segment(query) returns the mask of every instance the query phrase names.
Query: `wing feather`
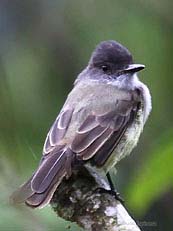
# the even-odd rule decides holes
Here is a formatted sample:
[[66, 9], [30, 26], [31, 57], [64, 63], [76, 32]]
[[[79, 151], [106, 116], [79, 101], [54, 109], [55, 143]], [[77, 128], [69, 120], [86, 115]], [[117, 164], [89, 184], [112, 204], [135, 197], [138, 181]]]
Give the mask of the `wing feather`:
[[98, 166], [102, 166], [106, 161], [115, 148], [118, 144], [127, 128], [131, 122], [132, 122], [137, 110], [137, 103], [132, 100], [127, 101], [127, 100], [122, 101], [118, 100], [115, 108], [110, 111], [104, 113], [100, 115], [96, 115], [96, 113], [92, 113], [92, 115], [89, 115], [78, 130], [75, 136], [71, 146], [72, 151], [75, 152], [78, 158], [86, 161], [92, 158], [92, 162]]
[[100, 124], [98, 123], [100, 122], [96, 121], [96, 115], [95, 117], [94, 113], [91, 114], [87, 116], [87, 117], [79, 128], [77, 132], [79, 133], [77, 134], [81, 134], [84, 133], [84, 134], [91, 131], [92, 130]]
[[50, 153], [58, 144], [63, 138], [68, 128], [72, 117], [73, 111], [73, 109], [72, 108], [68, 108], [70, 109], [63, 110], [57, 118], [53, 125], [52, 126], [46, 138], [46, 139], [43, 150], [43, 155], [46, 154]]
[[73, 151], [73, 152], [78, 153], [79, 153], [83, 151], [87, 148], [98, 138], [104, 133], [107, 128], [107, 127], [98, 126], [93, 129], [84, 133], [85, 132], [81, 133], [77, 133], [75, 138], [72, 143], [71, 147]]
[[99, 150], [104, 144], [105, 143], [106, 143], [109, 138], [113, 133], [113, 130], [111, 128], [107, 128], [103, 134], [97, 139], [87, 148], [81, 152], [77, 154], [78, 156], [84, 160], [87, 160], [93, 157]]

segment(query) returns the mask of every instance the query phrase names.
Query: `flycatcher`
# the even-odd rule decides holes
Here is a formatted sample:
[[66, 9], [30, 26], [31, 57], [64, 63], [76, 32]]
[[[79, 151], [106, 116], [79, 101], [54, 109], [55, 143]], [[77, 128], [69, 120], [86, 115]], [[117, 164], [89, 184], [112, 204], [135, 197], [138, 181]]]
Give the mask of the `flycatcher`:
[[124, 157], [130, 154], [137, 143], [142, 130], [151, 110], [151, 97], [148, 88], [138, 78], [136, 73], [145, 67], [141, 64], [134, 64], [132, 56], [128, 49], [117, 42], [113, 41], [104, 41], [99, 44], [94, 51], [87, 66], [78, 76], [74, 84], [74, 87], [69, 94], [65, 103], [47, 135], [43, 150], [43, 155], [38, 167], [30, 179], [15, 192], [12, 197], [14, 202], [18, 203], [23, 202], [32, 207], [43, 207], [49, 203], [55, 191], [61, 183], [63, 179], [69, 179], [75, 167], [75, 163], [79, 162], [85, 166], [89, 165], [99, 173], [100, 169], [106, 173]]

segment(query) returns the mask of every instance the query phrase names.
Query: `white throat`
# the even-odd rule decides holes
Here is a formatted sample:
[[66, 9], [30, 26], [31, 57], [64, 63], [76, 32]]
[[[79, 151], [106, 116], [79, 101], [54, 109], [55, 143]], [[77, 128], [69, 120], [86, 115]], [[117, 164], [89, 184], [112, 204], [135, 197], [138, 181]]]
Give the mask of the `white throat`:
[[137, 75], [136, 73], [128, 77], [127, 75], [122, 75], [118, 78], [113, 81], [108, 81], [107, 84], [110, 84], [116, 86], [118, 88], [126, 90], [132, 90], [139, 89], [141, 91], [143, 100], [144, 108], [144, 123], [145, 123], [150, 113], [152, 108], [151, 99], [151, 95], [149, 90], [147, 86], [139, 80]]

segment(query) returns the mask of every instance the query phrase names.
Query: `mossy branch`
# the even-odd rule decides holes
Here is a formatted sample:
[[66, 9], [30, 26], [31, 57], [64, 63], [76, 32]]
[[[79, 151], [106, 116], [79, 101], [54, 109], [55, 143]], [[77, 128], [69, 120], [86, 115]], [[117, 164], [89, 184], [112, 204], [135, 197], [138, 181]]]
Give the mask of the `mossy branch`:
[[70, 179], [63, 182], [58, 189], [54, 194], [51, 204], [53, 208], [57, 215], [63, 218], [68, 221], [75, 222], [86, 231], [107, 231], [105, 230], [114, 231], [140, 231], [140, 230], [134, 221], [130, 216], [122, 204], [113, 197], [115, 196], [105, 193], [100, 193], [95, 190], [99, 187], [109, 188], [108, 184], [99, 175], [91, 176], [96, 173], [91, 174], [85, 169], [81, 169], [78, 173], [74, 173]]

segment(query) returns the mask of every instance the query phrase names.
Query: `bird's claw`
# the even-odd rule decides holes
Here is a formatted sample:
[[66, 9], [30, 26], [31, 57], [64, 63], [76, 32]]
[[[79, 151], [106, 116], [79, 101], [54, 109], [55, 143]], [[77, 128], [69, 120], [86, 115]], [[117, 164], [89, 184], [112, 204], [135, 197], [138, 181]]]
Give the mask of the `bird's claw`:
[[97, 193], [106, 193], [111, 195], [115, 197], [114, 198], [120, 202], [120, 203], [124, 204], [125, 203], [124, 199], [120, 196], [120, 193], [115, 190], [110, 190], [103, 188], [99, 187], [101, 188], [96, 188], [94, 191]]

